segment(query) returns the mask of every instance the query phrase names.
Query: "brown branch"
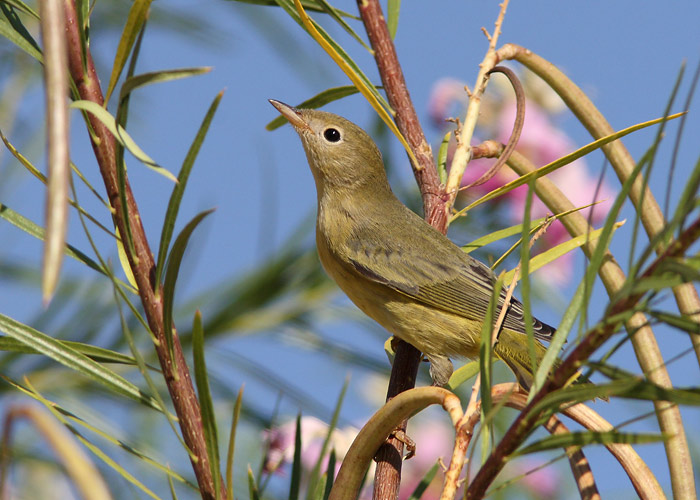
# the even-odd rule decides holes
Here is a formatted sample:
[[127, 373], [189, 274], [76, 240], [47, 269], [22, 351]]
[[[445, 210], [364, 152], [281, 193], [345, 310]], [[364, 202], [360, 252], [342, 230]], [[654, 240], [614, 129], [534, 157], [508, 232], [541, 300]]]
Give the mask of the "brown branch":
[[445, 210], [443, 195], [430, 147], [426, 139], [411, 100], [397, 54], [378, 0], [358, 0], [358, 9], [375, 55], [375, 59], [388, 100], [395, 113], [395, 119], [397, 126], [408, 142], [418, 161], [419, 165], [411, 165], [422, 195], [426, 221], [445, 234], [447, 227], [447, 214]]
[[[129, 245], [124, 245], [131, 270], [138, 286], [139, 293], [149, 326], [156, 340], [155, 348], [179, 422], [184, 440], [189, 448], [191, 461], [202, 497], [206, 499], [216, 499], [214, 482], [211, 472], [203, 432], [201, 412], [177, 333], [173, 330], [174, 360], [170, 358], [166, 344], [163, 326], [163, 308], [160, 284], [154, 283], [155, 264], [129, 182], [125, 180], [127, 210], [133, 241], [134, 254], [129, 251]], [[66, 30], [69, 58], [69, 70], [81, 99], [92, 101], [102, 106], [104, 99], [90, 50], [86, 48], [86, 61], [82, 60], [78, 20], [74, 0], [66, 0]], [[121, 207], [117, 177], [116, 150], [115, 139], [102, 122], [89, 113], [87, 118], [94, 133], [91, 138], [93, 148], [113, 212], [114, 221], [122, 236], [127, 234], [126, 224]], [[225, 490], [222, 489], [221, 498], [225, 498]]]
[[[425, 219], [444, 234], [447, 229], [447, 217], [442, 188], [436, 171], [431, 149], [426, 139], [411, 100], [393, 42], [378, 0], [358, 0], [358, 8], [372, 47], [374, 51], [376, 63], [390, 104], [394, 111], [397, 126], [406, 139], [419, 164], [412, 164], [412, 168], [422, 195]], [[377, 464], [375, 479], [374, 500], [397, 498], [400, 480], [403, 443], [395, 438], [391, 438], [380, 449], [376, 456]], [[420, 360], [420, 351], [400, 340], [397, 345], [396, 353], [387, 394], [387, 401], [399, 393], [414, 387], [416, 374]], [[405, 431], [406, 421], [398, 428]]]
[[[473, 182], [459, 189], [464, 190], [483, 184], [495, 176], [498, 172], [506, 163], [517, 146], [524, 125], [525, 113], [525, 94], [521, 83], [513, 71], [506, 67], [500, 66], [496, 66], [487, 73], [488, 75], [498, 72], [502, 73], [508, 78], [512, 85], [515, 93], [516, 101], [516, 114], [511, 135], [505, 147], [492, 167], [479, 178]], [[474, 148], [472, 148], [472, 159], [475, 158]]]
[[[574, 350], [561, 364], [511, 425], [501, 441], [491, 454], [478, 472], [465, 495], [466, 500], [482, 498], [491, 482], [502, 469], [508, 456], [514, 452], [527, 436], [540, 417], [540, 413], [531, 411], [545, 396], [563, 387], [577, 371], [582, 362], [588, 359], [616, 331], [618, 324], [611, 322], [588, 333]], [[638, 279], [643, 279], [653, 276], [659, 266], [667, 259], [681, 256], [700, 236], [700, 219], [696, 219], [660, 256], [658, 256]], [[634, 307], [644, 295], [640, 293], [619, 298], [608, 310], [607, 317], [613, 317]]]

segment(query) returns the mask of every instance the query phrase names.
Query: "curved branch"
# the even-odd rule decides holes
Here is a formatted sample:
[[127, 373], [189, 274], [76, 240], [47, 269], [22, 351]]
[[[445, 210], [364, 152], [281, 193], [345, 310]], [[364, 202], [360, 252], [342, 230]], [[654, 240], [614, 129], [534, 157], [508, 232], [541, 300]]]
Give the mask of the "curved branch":
[[447, 411], [454, 425], [460, 420], [462, 413], [459, 398], [448, 390], [441, 388], [431, 386], [411, 389], [403, 392], [388, 402], [371, 417], [356, 437], [344, 459], [330, 493], [329, 500], [352, 500], [356, 499], [366, 471], [372, 460], [376, 451], [394, 430], [399, 423], [430, 405], [439, 404]]
[[[515, 93], [516, 101], [516, 113], [512, 132], [507, 144], [500, 154], [497, 160], [492, 167], [479, 178], [473, 182], [460, 188], [460, 191], [468, 189], [472, 187], [481, 185], [493, 178], [496, 174], [507, 162], [517, 145], [523, 128], [525, 115], [525, 96], [523, 87], [516, 75], [511, 69], [501, 66], [496, 66], [486, 74], [490, 75], [497, 72], [502, 73], [508, 78], [512, 85]], [[476, 158], [474, 148], [472, 148], [472, 159]]]

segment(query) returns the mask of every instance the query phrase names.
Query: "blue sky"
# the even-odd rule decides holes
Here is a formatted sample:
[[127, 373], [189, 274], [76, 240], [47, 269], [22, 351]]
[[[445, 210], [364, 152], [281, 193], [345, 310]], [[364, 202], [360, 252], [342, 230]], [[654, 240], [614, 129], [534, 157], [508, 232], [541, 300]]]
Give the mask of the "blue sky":
[[[263, 128], [277, 114], [266, 100], [271, 97], [294, 105], [327, 88], [348, 83], [344, 74], [330, 63], [325, 53], [278, 9], [265, 8], [265, 21], [255, 17], [260, 10], [245, 4], [200, 1], [192, 18], [206, 20], [208, 41], [190, 41], [158, 26], [158, 10], [144, 42], [137, 72], [194, 66], [213, 66], [210, 74], [141, 89], [132, 101], [132, 111], [140, 107], [146, 112], [130, 116], [129, 131], [140, 146], [163, 166], [176, 173], [210, 101], [222, 88], [227, 90], [197, 162], [180, 213], [180, 227], [196, 213], [212, 206], [218, 209], [198, 231], [177, 297], [186, 300], [227, 276], [236, 276], [255, 266], [276, 250], [315, 208], [314, 185], [299, 140], [288, 126], [271, 133]], [[697, 28], [700, 6], [695, 0], [651, 4], [629, 1], [559, 2], [513, 2], [506, 15], [501, 42], [521, 44], [561, 67], [590, 97], [617, 130], [661, 115], [683, 60], [689, 66], [675, 110], [679, 110], [700, 53], [700, 36]], [[487, 43], [479, 28], [492, 29], [497, 12], [496, 2], [403, 2], [396, 43], [409, 89], [430, 141], [438, 141], [437, 132], [427, 124], [426, 102], [434, 81], [447, 76], [473, 82]], [[308, 360], [308, 353], [289, 344], [270, 345], [270, 336], [220, 340], [230, 348], [267, 362], [321, 400], [334, 401], [347, 370], [326, 359]], [[171, 186], [167, 181], [131, 160], [128, 171], [153, 247]], [[0, 174], [11, 173], [12, 189], [0, 189], [1, 201], [36, 221], [41, 221], [43, 189], [3, 153]], [[700, 122], [696, 101], [688, 118], [671, 193], [677, 195], [699, 152]], [[27, 322], [42, 304], [37, 288], [10, 289], [0, 284], [0, 311]], [[0, 224], [0, 240], [12, 242], [0, 248], [0, 260], [20, 259], [40, 265], [41, 245], [5, 224]], [[381, 342], [356, 326], [328, 324], [321, 329], [357, 348], [367, 348], [375, 359], [382, 359]], [[93, 49], [99, 58], [102, 83], [106, 83], [119, 34], [113, 30], [103, 36], [98, 25], [93, 25]], [[100, 187], [82, 122], [74, 115], [73, 160]], [[365, 127], [372, 122], [372, 111], [358, 95], [326, 107]], [[628, 491], [617, 479], [621, 472], [602, 451], [591, 454], [608, 492]], [[331, 31], [375, 82], [379, 80], [370, 55], [334, 26]], [[675, 383], [697, 385], [699, 367], [689, 356], [670, 368]], [[354, 390], [345, 414], [349, 420], [362, 418], [370, 408], [360, 395], [363, 376], [353, 374]], [[662, 203], [673, 133], [664, 145], [652, 182]], [[662, 332], [659, 341], [668, 357], [687, 348], [687, 339], [675, 332]], [[624, 139], [634, 158], [641, 157], [654, 133], [647, 130]], [[640, 448], [665, 486], [667, 478], [659, 447]], [[591, 140], [581, 125], [571, 118], [563, 120], [563, 127], [579, 146]], [[85, 251], [88, 247], [76, 216], [72, 216], [68, 240]], [[407, 183], [412, 178], [398, 143], [391, 145], [396, 168]], [[24, 117], [39, 109], [42, 94], [33, 89], [19, 109]], [[618, 410], [639, 414], [627, 402], [610, 410], [600, 403], [595, 407], [614, 421]], [[697, 412], [686, 412], [686, 426], [697, 451]], [[612, 249], [626, 256], [629, 232], [619, 231]], [[187, 12], [193, 4], [176, 0], [156, 7]], [[274, 394], [268, 394], [257, 403], [269, 412], [274, 404]], [[83, 273], [81, 265], [66, 261], [64, 274]], [[556, 314], [541, 304], [543, 319], [556, 324]], [[36, 143], [30, 153], [39, 165], [46, 163]], [[598, 170], [603, 159], [592, 155], [587, 164]], [[629, 349], [619, 363], [634, 368]], [[339, 2], [337, 6], [354, 12], [355, 2]], [[236, 374], [231, 379], [237, 386], [243, 379]], [[328, 19], [315, 16], [328, 27]], [[574, 289], [562, 292], [568, 298]]]

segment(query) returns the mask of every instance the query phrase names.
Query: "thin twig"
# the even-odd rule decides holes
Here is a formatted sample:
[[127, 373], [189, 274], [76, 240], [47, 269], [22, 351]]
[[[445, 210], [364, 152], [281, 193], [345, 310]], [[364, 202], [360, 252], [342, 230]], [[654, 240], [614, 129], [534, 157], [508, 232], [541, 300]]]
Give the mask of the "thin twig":
[[469, 104], [458, 140], [451, 164], [446, 190], [448, 200], [446, 207], [449, 213], [453, 204], [466, 168], [471, 156], [471, 141], [479, 115], [482, 96], [485, 90], [489, 73], [496, 65], [498, 61], [495, 48], [499, 38], [505, 14], [509, 1], [504, 0], [500, 7], [499, 15], [496, 21], [493, 35], [489, 37], [489, 46], [486, 54], [481, 64], [474, 88], [470, 95]]
[[[460, 188], [460, 191], [483, 184], [495, 176], [502, 167], [505, 166], [509, 158], [517, 146], [524, 125], [525, 113], [525, 95], [523, 87], [516, 75], [511, 69], [501, 66], [497, 66], [488, 72], [489, 75], [496, 72], [503, 73], [508, 78], [512, 85], [515, 93], [516, 101], [516, 114], [511, 135], [505, 147], [492, 167], [486, 172], [473, 182]], [[472, 156], [474, 159], [474, 152], [472, 147]]]

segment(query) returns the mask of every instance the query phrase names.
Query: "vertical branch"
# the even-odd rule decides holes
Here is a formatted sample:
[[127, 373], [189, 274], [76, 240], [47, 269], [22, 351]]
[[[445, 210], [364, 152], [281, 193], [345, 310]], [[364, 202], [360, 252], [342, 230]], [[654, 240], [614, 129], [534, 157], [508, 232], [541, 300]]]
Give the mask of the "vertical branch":
[[426, 220], [443, 233], [446, 232], [447, 215], [444, 209], [443, 190], [440, 185], [431, 150], [424, 134], [411, 100], [391, 36], [378, 0], [358, 0], [358, 8], [372, 47], [375, 53], [375, 59], [388, 100], [394, 111], [397, 126], [408, 142], [416, 157], [419, 164], [412, 167], [422, 195]]
[[[443, 198], [443, 192], [435, 166], [431, 149], [426, 139], [411, 100], [397, 55], [395, 47], [378, 0], [358, 0], [358, 8], [372, 47], [375, 53], [375, 60], [390, 104], [394, 111], [396, 124], [408, 142], [419, 164], [411, 165], [423, 199], [425, 219], [432, 225], [444, 234], [447, 229], [447, 215]], [[400, 482], [403, 442], [392, 436], [379, 450], [375, 458], [377, 462], [373, 500], [397, 499]], [[397, 348], [387, 393], [387, 401], [401, 392], [414, 387], [420, 356], [420, 352], [412, 346], [400, 340]], [[399, 426], [400, 430], [406, 430], [406, 420]]]
[[[177, 333], [173, 330], [174, 358], [170, 357], [166, 344], [163, 323], [163, 308], [161, 286], [154, 282], [155, 264], [129, 182], [125, 181], [125, 198], [128, 210], [122, 211], [117, 176], [115, 139], [106, 127], [92, 115], [87, 116], [94, 133], [91, 137], [92, 145], [113, 211], [114, 222], [122, 235], [127, 234], [124, 213], [128, 214], [133, 240], [133, 254], [125, 244], [130, 267], [137, 284], [142, 304], [151, 330], [156, 340], [155, 348], [173, 404], [178, 417], [184, 440], [189, 448], [191, 461], [202, 497], [208, 499], [217, 498], [203, 432], [201, 412]], [[74, 0], [66, 0], [65, 4], [69, 70], [81, 99], [92, 101], [102, 106], [104, 99], [89, 48], [85, 50], [86, 61], [82, 59], [80, 32]], [[222, 488], [220, 498], [225, 498], [225, 492]]]

